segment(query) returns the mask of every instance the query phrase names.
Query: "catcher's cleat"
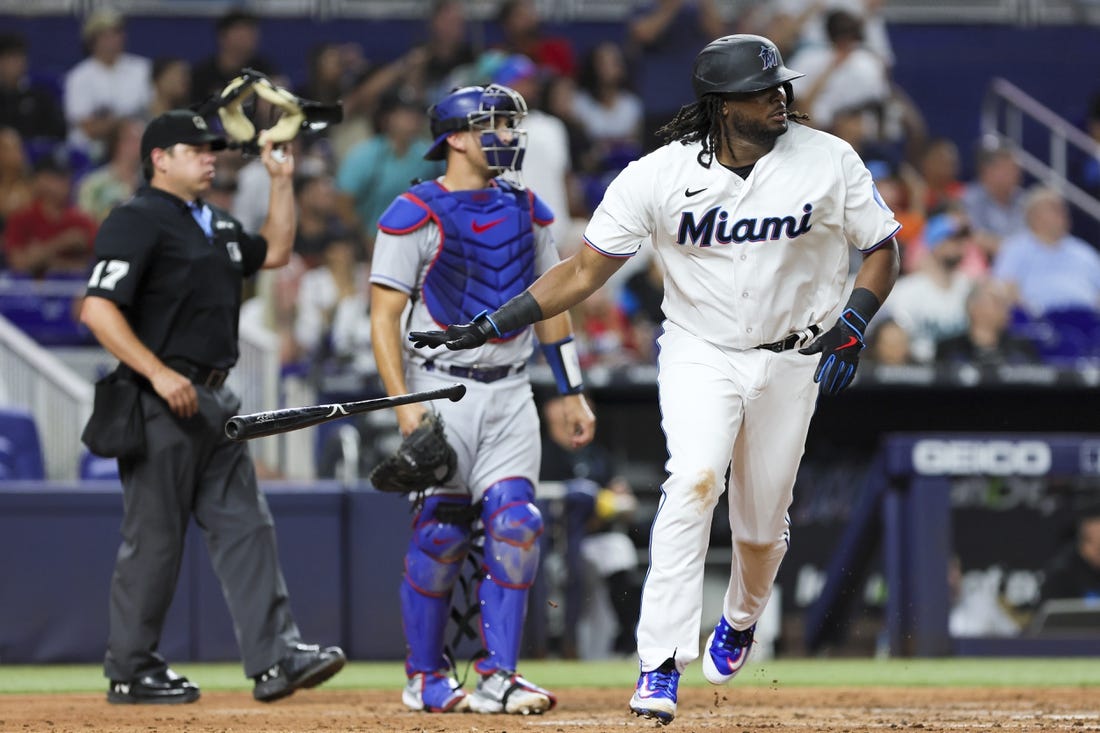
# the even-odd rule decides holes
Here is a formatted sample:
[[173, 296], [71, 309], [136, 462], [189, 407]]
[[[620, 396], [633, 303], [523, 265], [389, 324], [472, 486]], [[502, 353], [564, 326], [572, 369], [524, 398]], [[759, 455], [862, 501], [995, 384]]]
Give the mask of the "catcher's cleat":
[[533, 714], [540, 714], [553, 708], [557, 700], [550, 692], [529, 682], [517, 673], [504, 670], [499, 670], [482, 678], [469, 698], [469, 708], [478, 713], [499, 713], [528, 715]]
[[706, 679], [713, 684], [719, 685], [730, 681], [742, 668], [748, 659], [753, 641], [756, 624], [744, 630], [735, 630], [722, 616], [707, 641], [707, 651], [703, 658], [703, 672]]
[[200, 698], [200, 689], [185, 677], [179, 675], [168, 667], [157, 672], [127, 681], [111, 680], [106, 699], [113, 704], [181, 704], [194, 702]]
[[675, 718], [677, 703], [678, 682], [680, 675], [673, 659], [669, 658], [658, 668], [648, 672], [641, 672], [635, 691], [630, 701], [630, 709], [635, 715], [649, 719], [654, 719], [665, 726]]
[[402, 694], [402, 702], [412, 710], [435, 713], [464, 712], [469, 709], [468, 697], [456, 680], [444, 671], [427, 672], [419, 672], [410, 676]]
[[346, 663], [344, 652], [337, 646], [321, 648], [317, 645], [297, 643], [286, 657], [261, 674], [254, 677], [255, 683], [253, 693], [255, 699], [262, 702], [271, 702], [289, 696], [298, 689], [315, 687], [335, 675]]

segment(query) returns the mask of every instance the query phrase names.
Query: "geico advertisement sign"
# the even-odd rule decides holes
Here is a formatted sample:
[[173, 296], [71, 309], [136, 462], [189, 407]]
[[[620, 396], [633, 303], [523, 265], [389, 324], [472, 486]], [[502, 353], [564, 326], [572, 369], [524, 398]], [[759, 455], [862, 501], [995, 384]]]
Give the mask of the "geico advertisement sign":
[[1051, 469], [1052, 457], [1050, 446], [1042, 441], [976, 440], [920, 440], [913, 447], [912, 459], [914, 471], [923, 475], [971, 475], [978, 474], [1001, 475], [1045, 475]]

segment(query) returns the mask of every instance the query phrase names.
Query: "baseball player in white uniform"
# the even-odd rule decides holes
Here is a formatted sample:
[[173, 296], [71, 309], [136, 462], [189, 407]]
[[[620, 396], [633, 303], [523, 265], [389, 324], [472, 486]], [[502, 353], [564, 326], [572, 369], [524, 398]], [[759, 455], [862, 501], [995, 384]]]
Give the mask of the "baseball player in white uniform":
[[[457, 454], [457, 470], [452, 478], [426, 495], [418, 505], [401, 588], [403, 622], [408, 648], [403, 702], [410, 708], [429, 712], [542, 713], [555, 705], [554, 695], [521, 677], [516, 670], [528, 592], [537, 572], [542, 519], [533, 499], [541, 461], [538, 417], [525, 367], [533, 349], [532, 329], [525, 324], [469, 352], [415, 353], [404, 335], [407, 328], [433, 328], [456, 319], [469, 320], [510, 300], [560, 260], [549, 227], [554, 215], [537, 195], [496, 175], [520, 169], [526, 137], [519, 126], [527, 109], [522, 97], [509, 88], [494, 85], [456, 89], [428, 111], [435, 143], [424, 157], [448, 162], [443, 177], [414, 185], [394, 201], [381, 218], [372, 261], [371, 321], [374, 352], [381, 378], [389, 395], [439, 388], [458, 380], [468, 388], [463, 401], [433, 404], [444, 420], [447, 439]], [[481, 637], [487, 653], [473, 665], [480, 676], [475, 690], [468, 696], [450, 673], [444, 650], [444, 631], [450, 615], [452, 590], [473, 543], [473, 528], [478, 522], [485, 532], [478, 595]], [[541, 347], [556, 378], [575, 448], [590, 442], [594, 433], [594, 416], [580, 393], [583, 385], [567, 312], [534, 325]], [[420, 403], [396, 408], [400, 430], [405, 436], [415, 429], [428, 408]]]
[[[637, 634], [641, 673], [630, 706], [635, 714], [669, 723], [675, 716], [679, 675], [698, 654], [703, 574], [712, 514], [721, 492], [728, 489], [734, 555], [722, 615], [708, 641], [702, 664], [706, 678], [717, 685], [728, 681], [743, 667], [789, 540], [787, 510], [818, 393], [835, 394], [852, 382], [867, 325], [898, 278], [898, 255], [894, 235], [900, 227], [875, 190], [871, 176], [853, 149], [840, 139], [792, 121], [790, 81], [800, 75], [785, 67], [773, 42], [757, 35], [732, 35], [711, 42], [695, 58], [692, 83], [697, 98], [660, 131], [669, 143], [630, 165], [613, 181], [584, 233], [587, 246], [546, 273], [527, 290], [496, 311], [445, 331], [409, 334], [416, 345], [463, 349], [527, 323], [559, 313], [592, 293], [648, 240], [665, 271], [664, 331], [660, 338], [658, 394], [668, 452], [667, 478], [651, 534], [650, 559]], [[851, 245], [864, 253], [851, 296], [844, 305]]]

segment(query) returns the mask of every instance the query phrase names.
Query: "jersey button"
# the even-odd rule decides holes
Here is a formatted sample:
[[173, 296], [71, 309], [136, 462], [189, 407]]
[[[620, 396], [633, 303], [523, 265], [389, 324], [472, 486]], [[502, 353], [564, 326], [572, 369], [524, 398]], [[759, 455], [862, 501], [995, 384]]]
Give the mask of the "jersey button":
[[747, 327], [746, 330], [747, 333], [752, 333], [753, 330], [752, 327]]
[[746, 291], [742, 293], [742, 297], [744, 298], [748, 298], [749, 297], [749, 293]]
[[743, 261], [747, 259], [747, 255], [743, 254], [741, 254], [740, 259], [741, 260]]

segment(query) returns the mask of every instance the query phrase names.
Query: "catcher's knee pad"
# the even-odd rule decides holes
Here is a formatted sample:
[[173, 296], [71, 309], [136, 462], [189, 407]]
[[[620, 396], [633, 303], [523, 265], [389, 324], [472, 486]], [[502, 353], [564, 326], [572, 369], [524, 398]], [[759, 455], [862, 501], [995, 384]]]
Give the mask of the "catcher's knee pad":
[[487, 489], [482, 504], [482, 519], [485, 530], [485, 565], [492, 579], [500, 585], [523, 588], [529, 587], [536, 574], [539, 555], [538, 539], [543, 530], [543, 522], [541, 514], [534, 503], [534, 487], [527, 479], [511, 478], [497, 483]]
[[416, 518], [406, 557], [406, 579], [412, 587], [423, 594], [437, 596], [449, 595], [454, 586], [470, 546], [470, 500], [464, 497], [444, 496], [432, 496], [425, 499], [424, 504]]

